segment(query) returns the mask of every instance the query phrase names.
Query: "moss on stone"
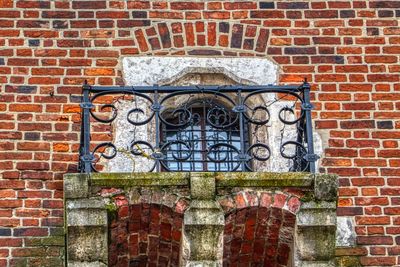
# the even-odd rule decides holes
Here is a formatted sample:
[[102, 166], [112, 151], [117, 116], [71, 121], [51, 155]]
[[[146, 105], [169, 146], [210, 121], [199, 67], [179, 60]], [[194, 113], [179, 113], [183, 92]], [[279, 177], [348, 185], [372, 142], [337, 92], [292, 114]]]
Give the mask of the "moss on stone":
[[114, 204], [116, 203], [108, 203], [106, 205], [105, 203], [105, 208], [109, 214], [111, 212], [116, 212], [118, 209], [116, 205]]
[[306, 202], [315, 201], [315, 196], [314, 191], [307, 191], [300, 199], [302, 203]]
[[162, 173], [152, 172], [150, 173], [100, 173], [92, 174], [90, 178], [90, 185], [95, 186], [116, 187], [125, 188], [141, 186], [187, 186], [189, 183], [189, 173], [177, 172], [164, 172]]
[[315, 180], [314, 184], [315, 190], [315, 198], [319, 200], [332, 201], [336, 201], [337, 199], [338, 178], [337, 175], [325, 174], [315, 174]]
[[110, 224], [110, 222], [117, 218], [117, 214], [118, 208], [115, 203], [112, 202], [105, 205], [105, 209], [107, 210], [107, 216], [108, 224]]
[[313, 183], [313, 178], [310, 174], [306, 173], [284, 173], [262, 172], [246, 172], [224, 173], [220, 172], [215, 174], [217, 185], [217, 187], [311, 187]]
[[360, 267], [362, 266], [360, 262], [359, 257], [355, 256], [342, 256], [340, 257], [336, 257], [335, 262], [336, 260], [336, 266], [341, 267]]
[[25, 241], [27, 245], [32, 246], [64, 246], [65, 243], [64, 236], [48, 236], [50, 237], [36, 238], [30, 238]]

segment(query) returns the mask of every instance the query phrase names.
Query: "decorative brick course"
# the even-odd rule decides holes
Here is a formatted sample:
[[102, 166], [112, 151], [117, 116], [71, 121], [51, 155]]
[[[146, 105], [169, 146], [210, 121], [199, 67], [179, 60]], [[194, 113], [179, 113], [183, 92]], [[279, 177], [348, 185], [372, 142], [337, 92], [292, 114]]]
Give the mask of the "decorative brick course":
[[[327, 138], [320, 171], [339, 174], [340, 180], [338, 215], [363, 216], [369, 220], [371, 227], [383, 227], [384, 238], [371, 238], [375, 234], [357, 219], [358, 242], [368, 252], [360, 261], [365, 266], [398, 265], [400, 260], [391, 254], [400, 241], [395, 239], [399, 228], [396, 210], [399, 206], [398, 180], [400, 176], [399, 152], [400, 127], [399, 116], [400, 102], [399, 30], [400, 5], [398, 1], [346, 1], [291, 2], [281, 1], [259, 2], [198, 2], [102, 1], [38, 1], [2, 0], [0, 5], [0, 84], [0, 169], [5, 188], [0, 190], [3, 196], [0, 205], [0, 225], [12, 231], [4, 238], [0, 238], [0, 265], [28, 264], [32, 266], [43, 266], [40, 257], [54, 254], [20, 252], [18, 247], [34, 249], [36, 245], [26, 243], [25, 239], [34, 237], [39, 233], [51, 236], [59, 234], [59, 223], [62, 219], [62, 174], [75, 171], [78, 145], [80, 86], [86, 78], [90, 84], [105, 85], [118, 85], [123, 83], [120, 64], [121, 57], [138, 55], [225, 56], [253, 56], [268, 57], [281, 66], [280, 83], [300, 83], [305, 76], [312, 84], [315, 126]], [[44, 210], [43, 217], [23, 217], [22, 209]], [[20, 237], [15, 234], [26, 227], [43, 230], [26, 232], [28, 236]], [[59, 251], [51, 262], [55, 267], [63, 245], [58, 245]], [[383, 248], [381, 257], [374, 256], [376, 248]], [[98, 134], [97, 141], [111, 137], [106, 134]], [[370, 198], [379, 198], [381, 202], [368, 202]]]

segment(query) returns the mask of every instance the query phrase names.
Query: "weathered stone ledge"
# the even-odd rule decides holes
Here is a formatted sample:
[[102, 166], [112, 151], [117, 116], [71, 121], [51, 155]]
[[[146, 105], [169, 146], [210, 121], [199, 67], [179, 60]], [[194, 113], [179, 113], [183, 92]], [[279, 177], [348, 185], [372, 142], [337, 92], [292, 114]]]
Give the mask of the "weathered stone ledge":
[[[200, 173], [196, 173], [196, 175], [207, 177], [215, 177], [216, 187], [312, 187], [315, 179], [314, 174], [304, 173], [296, 173], [250, 172], [204, 172]], [[147, 186], [189, 186], [189, 181], [191, 173], [187, 172], [159, 172], [143, 173], [98, 173], [90, 174], [89, 182], [91, 186], [124, 187]]]
[[234, 172], [230, 173], [215, 173], [216, 183], [216, 187], [312, 187], [314, 180], [314, 175], [307, 173], [300, 173], [288, 172], [284, 173], [264, 172]]
[[134, 187], [138, 186], [143, 187], [150, 186], [188, 186], [190, 174], [185, 172], [165, 172], [161, 173], [157, 172], [152, 173], [100, 173], [90, 174], [89, 182], [93, 186], [118, 187]]

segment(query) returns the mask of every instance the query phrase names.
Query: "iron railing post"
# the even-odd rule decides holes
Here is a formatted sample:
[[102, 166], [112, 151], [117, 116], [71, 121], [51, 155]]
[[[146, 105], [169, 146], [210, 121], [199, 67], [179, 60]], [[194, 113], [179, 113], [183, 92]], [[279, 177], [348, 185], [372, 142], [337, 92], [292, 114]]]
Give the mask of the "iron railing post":
[[240, 153], [238, 156], [241, 166], [241, 171], [246, 171], [246, 163], [248, 159], [248, 155], [246, 153], [245, 149], [244, 124], [244, 114], [243, 114], [246, 110], [245, 106], [244, 106], [242, 94], [241, 90], [239, 89], [237, 93], [239, 104], [234, 107], [234, 111], [238, 113], [239, 114], [240, 142]]
[[161, 152], [160, 149], [160, 121], [159, 116], [161, 108], [161, 106], [159, 102], [159, 94], [157, 90], [158, 86], [159, 85], [153, 85], [155, 86], [154, 95], [154, 102], [151, 108], [155, 113], [155, 130], [156, 134], [155, 139], [155, 150], [152, 156], [153, 158], [156, 162], [156, 171], [160, 173], [161, 168], [160, 167], [160, 160], [162, 160], [164, 156]]
[[307, 149], [307, 153], [304, 157], [304, 158], [308, 163], [309, 161], [310, 170], [311, 174], [316, 172], [316, 168], [315, 163], [319, 157], [315, 154], [314, 153], [313, 135], [312, 122], [312, 116], [311, 112], [313, 108], [313, 105], [311, 104], [310, 95], [310, 89], [311, 91], [310, 85], [307, 81], [306, 78], [302, 86], [304, 101], [302, 107], [305, 113], [306, 125], [306, 130], [305, 128], [306, 135]]
[[90, 173], [92, 168], [92, 162], [94, 158], [90, 151], [90, 110], [94, 107], [90, 100], [89, 94], [90, 88], [90, 84], [89, 86], [86, 81], [82, 88], [82, 101], [80, 105], [82, 113], [81, 137], [80, 158], [80, 164], [81, 172], [86, 173]]

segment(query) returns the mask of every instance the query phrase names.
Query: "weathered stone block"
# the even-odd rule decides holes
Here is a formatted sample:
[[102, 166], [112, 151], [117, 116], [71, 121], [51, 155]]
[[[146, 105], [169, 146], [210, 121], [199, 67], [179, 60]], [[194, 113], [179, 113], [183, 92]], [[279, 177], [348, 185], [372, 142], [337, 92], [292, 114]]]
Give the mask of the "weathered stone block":
[[185, 234], [189, 241], [190, 249], [190, 254], [189, 261], [218, 261], [219, 250], [221, 246], [220, 241], [223, 231], [224, 227], [223, 225], [185, 225]]
[[86, 199], [84, 200], [71, 200], [66, 203], [67, 214], [66, 218], [67, 226], [91, 226], [89, 225], [98, 226], [106, 226], [108, 222], [107, 221], [107, 212], [105, 208], [105, 204], [103, 201], [94, 199]]
[[192, 201], [191, 206], [185, 213], [184, 218], [184, 225], [224, 225], [225, 221], [223, 212], [215, 202], [207, 201]]
[[336, 226], [311, 225], [306, 226], [297, 226], [297, 243], [298, 255], [301, 260], [306, 261], [327, 261], [331, 260], [334, 256], [335, 252], [335, 238]]
[[320, 201], [322, 202], [307, 202], [302, 205], [297, 217], [297, 225], [336, 225], [336, 202], [326, 202]]
[[[93, 226], [87, 227], [79, 226], [77, 227], [68, 227], [68, 236], [67, 240], [68, 244], [68, 261], [76, 261], [92, 263], [97, 262], [107, 263], [108, 257], [107, 227], [101, 226]], [[94, 266], [93, 264], [88, 266]]]
[[338, 217], [337, 220], [337, 230], [336, 245], [339, 247], [351, 247], [355, 245], [356, 243], [356, 234], [354, 228], [354, 222], [352, 217]]
[[337, 175], [323, 174], [316, 174], [315, 177], [314, 186], [315, 200], [332, 201], [336, 201], [337, 197], [338, 179]]
[[64, 195], [65, 199], [69, 199], [84, 198], [88, 197], [88, 190], [89, 186], [88, 184], [89, 176], [86, 174], [68, 174], [64, 175]]
[[190, 181], [191, 195], [192, 199], [208, 199], [212, 200], [215, 199], [215, 179], [214, 175], [211, 174], [213, 173], [191, 173], [190, 176]]

